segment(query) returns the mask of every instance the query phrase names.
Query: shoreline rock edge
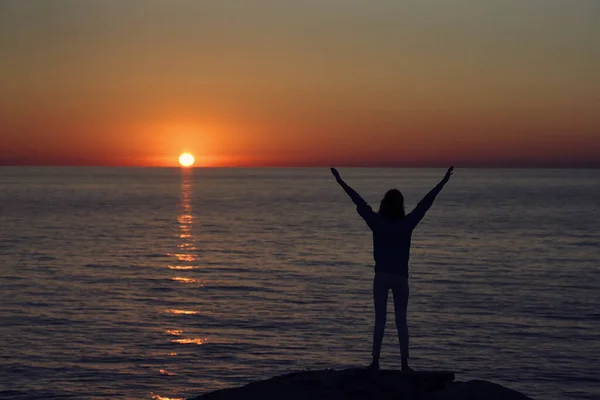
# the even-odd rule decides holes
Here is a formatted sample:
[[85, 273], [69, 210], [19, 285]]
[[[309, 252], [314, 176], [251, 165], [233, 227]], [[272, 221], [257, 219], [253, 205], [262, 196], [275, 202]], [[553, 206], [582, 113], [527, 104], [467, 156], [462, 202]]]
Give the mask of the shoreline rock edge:
[[464, 382], [454, 382], [454, 372], [442, 371], [422, 371], [405, 373], [397, 370], [386, 370], [374, 371], [362, 368], [351, 368], [342, 370], [327, 369], [323, 370], [293, 372], [263, 380], [252, 382], [243, 386], [217, 390], [187, 400], [234, 400], [243, 399], [272, 400], [298, 400], [311, 399], [346, 400], [482, 400], [532, 400], [531, 398], [519, 392], [485, 380], [475, 380]]

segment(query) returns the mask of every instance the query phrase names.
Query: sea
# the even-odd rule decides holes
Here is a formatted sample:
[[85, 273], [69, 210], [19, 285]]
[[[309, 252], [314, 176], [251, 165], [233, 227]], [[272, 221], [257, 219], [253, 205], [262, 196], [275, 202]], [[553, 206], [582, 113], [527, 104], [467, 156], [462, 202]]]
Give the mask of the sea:
[[[0, 172], [0, 399], [183, 399], [294, 371], [367, 366], [370, 362], [373, 320], [372, 280], [374, 276], [371, 233], [327, 168], [219, 168], [1, 167]], [[600, 169], [470, 169], [457, 167], [453, 176], [413, 234], [408, 315], [412, 366], [416, 369], [454, 371], [458, 381], [489, 380], [538, 399], [600, 399]], [[445, 169], [341, 168], [342, 177], [376, 209], [386, 190], [396, 187], [404, 193], [408, 212], [443, 176]], [[384, 370], [401, 367], [391, 299], [381, 361]]]

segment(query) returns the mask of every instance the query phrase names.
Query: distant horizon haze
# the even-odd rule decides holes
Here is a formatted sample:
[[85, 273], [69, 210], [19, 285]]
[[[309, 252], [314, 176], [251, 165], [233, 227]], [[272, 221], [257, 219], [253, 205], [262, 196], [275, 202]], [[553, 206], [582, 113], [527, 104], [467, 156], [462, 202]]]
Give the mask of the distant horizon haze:
[[[558, 162], [521, 164], [491, 163], [458, 163], [450, 161], [444, 163], [440, 162], [434, 163], [409, 164], [395, 163], [358, 163], [354, 162], [346, 163], [300, 163], [296, 164], [292, 163], [237, 164], [197, 164], [185, 169], [234, 168], [247, 169], [260, 168], [258, 169], [281, 168], [328, 168], [332, 167], [347, 168], [369, 168], [373, 169], [390, 168], [421, 169], [446, 168], [450, 166], [460, 169], [582, 169], [600, 169], [600, 162], [589, 161], [577, 162]], [[133, 163], [127, 164], [88, 162], [77, 160], [73, 162], [58, 162], [51, 160], [44, 163], [24, 160], [5, 159], [0, 161], [0, 167], [22, 167], [73, 168], [77, 167], [88, 168], [183, 168], [175, 162], [162, 165], [146, 165]]]

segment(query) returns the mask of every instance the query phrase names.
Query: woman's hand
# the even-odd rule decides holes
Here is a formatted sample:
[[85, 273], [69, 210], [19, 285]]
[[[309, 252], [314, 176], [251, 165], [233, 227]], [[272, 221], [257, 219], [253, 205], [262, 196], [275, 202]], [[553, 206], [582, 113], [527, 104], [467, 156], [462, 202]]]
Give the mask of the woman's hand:
[[452, 175], [454, 167], [452, 165], [447, 171], [442, 181], [445, 183], [447, 183]]
[[340, 174], [339, 173], [336, 168], [331, 167], [331, 172], [337, 181], [341, 180]]

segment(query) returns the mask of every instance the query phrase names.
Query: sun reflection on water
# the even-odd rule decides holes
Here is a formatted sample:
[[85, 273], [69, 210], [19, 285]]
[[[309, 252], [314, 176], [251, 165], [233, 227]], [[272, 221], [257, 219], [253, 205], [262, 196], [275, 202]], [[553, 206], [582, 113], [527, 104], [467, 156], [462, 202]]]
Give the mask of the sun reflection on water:
[[152, 399], [157, 400], [186, 400], [183, 398], [167, 397], [161, 396], [157, 394], [153, 393], [151, 393]]
[[190, 284], [195, 283], [199, 284], [200, 286], [204, 286], [204, 282], [200, 280], [191, 278], [181, 277], [173, 277], [172, 280]]
[[164, 312], [176, 315], [182, 314], [180, 315], [191, 315], [198, 314], [198, 311], [187, 310], [169, 309]]
[[173, 339], [172, 341], [173, 343], [186, 344], [196, 344], [201, 345], [206, 343], [207, 342], [207, 338], [184, 338], [180, 339]]
[[178, 247], [181, 250], [187, 250], [192, 251], [197, 249], [191, 244], [189, 243], [181, 243], [183, 244], [179, 244]]
[[164, 369], [160, 369], [159, 371], [161, 375], [170, 376], [172, 376], [177, 375], [175, 373], [168, 371]]
[[[167, 266], [168, 270], [181, 271], [190, 271], [188, 272], [179, 272], [178, 275], [189, 274], [200, 268], [196, 264], [197, 259], [196, 254], [197, 249], [194, 244], [193, 225], [196, 221], [192, 211], [192, 179], [191, 170], [187, 169], [183, 171], [181, 186], [180, 213], [177, 218], [178, 224], [178, 231], [179, 242], [175, 253], [170, 253], [169, 256], [174, 258]], [[170, 322], [171, 326], [165, 327], [163, 332], [169, 339], [171, 343], [182, 345], [202, 345], [207, 342], [207, 338], [203, 337], [192, 336], [183, 337], [183, 329], [177, 327], [173, 327]], [[183, 284], [188, 288], [191, 283], [192, 287], [204, 287], [206, 281], [192, 277], [180, 276], [169, 276], [171, 281]], [[166, 309], [165, 313], [173, 315], [194, 315], [199, 313], [198, 311], [185, 309]], [[172, 376], [176, 374], [169, 371], [171, 363], [162, 366], [159, 370], [161, 375], [168, 376]], [[184, 400], [179, 398], [162, 396], [151, 392], [153, 400]], [[168, 352], [168, 356], [177, 356], [178, 352]], [[180, 319], [173, 318], [172, 321]], [[172, 359], [174, 363], [178, 362]], [[172, 393], [178, 393], [176, 390]]]
[[[183, 214], [178, 217], [178, 223], [179, 221], [181, 225], [186, 225], [191, 224], [193, 220], [193, 216], [190, 214]], [[191, 206], [187, 207], [184, 207], [184, 212], [191, 212]], [[186, 200], [185, 196], [183, 200]], [[185, 187], [184, 185], [184, 189], [185, 191]]]
[[178, 253], [174, 254], [170, 254], [170, 255], [175, 257], [180, 261], [188, 262], [195, 261], [195, 256], [191, 254], [187, 253]]
[[182, 240], [178, 245], [178, 247], [181, 251], [181, 253], [173, 254], [179, 261], [194, 261], [196, 257], [192, 252], [196, 250], [193, 243], [192, 227], [194, 222], [194, 218], [192, 208], [192, 181], [191, 172], [185, 171], [182, 176], [181, 191], [181, 197], [180, 206], [181, 212], [177, 219], [179, 226], [179, 236]]
[[179, 270], [189, 270], [196, 269], [199, 267], [193, 266], [184, 266], [168, 265], [169, 270], [170, 269]]

